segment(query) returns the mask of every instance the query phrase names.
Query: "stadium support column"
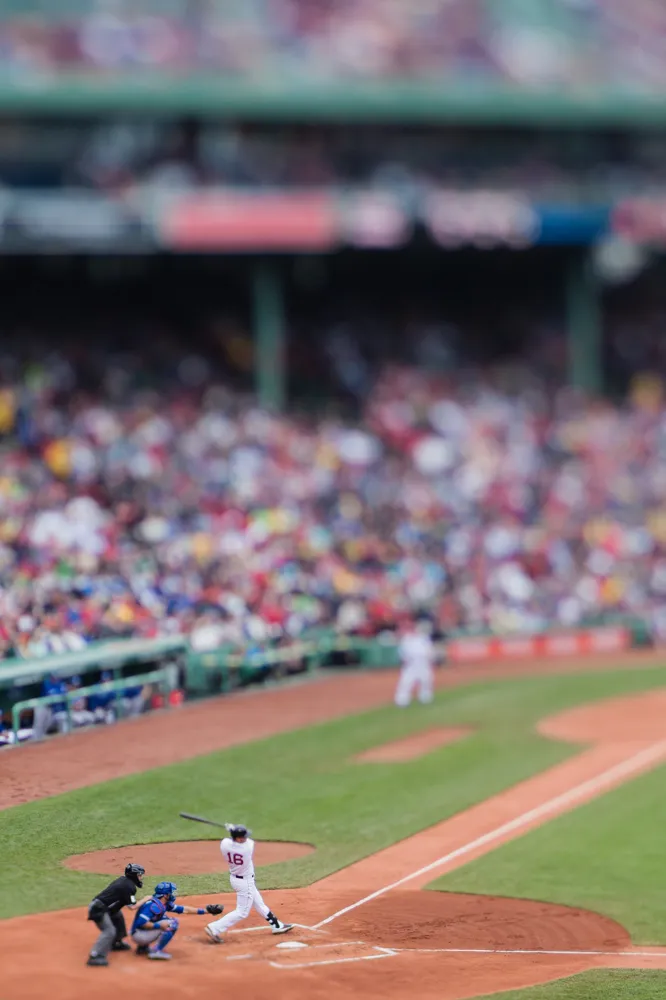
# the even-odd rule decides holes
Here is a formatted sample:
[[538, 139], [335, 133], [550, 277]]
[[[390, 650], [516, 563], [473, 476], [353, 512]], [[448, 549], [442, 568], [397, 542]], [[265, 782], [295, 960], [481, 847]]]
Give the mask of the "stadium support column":
[[576, 252], [570, 261], [567, 277], [567, 316], [569, 379], [571, 384], [593, 394], [603, 389], [602, 328], [599, 282], [594, 273], [589, 253]]
[[286, 398], [285, 331], [282, 282], [276, 264], [260, 260], [255, 266], [253, 281], [253, 306], [255, 353], [255, 387], [260, 405], [275, 412], [284, 410]]

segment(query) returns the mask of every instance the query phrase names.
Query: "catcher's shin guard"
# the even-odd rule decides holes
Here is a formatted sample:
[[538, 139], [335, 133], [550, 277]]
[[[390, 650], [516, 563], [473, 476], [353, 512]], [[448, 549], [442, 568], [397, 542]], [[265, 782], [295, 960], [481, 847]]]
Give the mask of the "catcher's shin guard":
[[168, 944], [171, 941], [178, 929], [179, 923], [176, 919], [170, 919], [170, 929], [163, 931], [155, 946], [154, 950], [161, 952]]

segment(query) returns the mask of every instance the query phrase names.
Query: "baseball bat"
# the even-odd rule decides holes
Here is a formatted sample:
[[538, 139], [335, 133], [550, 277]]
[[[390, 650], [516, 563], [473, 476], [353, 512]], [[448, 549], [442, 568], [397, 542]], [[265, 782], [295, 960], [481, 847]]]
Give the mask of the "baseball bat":
[[179, 814], [181, 818], [218, 827], [225, 828], [224, 824], [207, 818], [185, 812], [180, 812]]

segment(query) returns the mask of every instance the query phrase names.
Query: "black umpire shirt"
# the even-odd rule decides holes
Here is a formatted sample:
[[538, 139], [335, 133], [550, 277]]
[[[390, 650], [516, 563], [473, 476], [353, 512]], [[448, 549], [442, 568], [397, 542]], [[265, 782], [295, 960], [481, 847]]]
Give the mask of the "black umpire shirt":
[[133, 904], [137, 901], [135, 895], [137, 889], [135, 882], [125, 876], [121, 876], [112, 882], [103, 890], [97, 894], [95, 898], [101, 901], [106, 907], [110, 914], [114, 914], [118, 912], [125, 906]]

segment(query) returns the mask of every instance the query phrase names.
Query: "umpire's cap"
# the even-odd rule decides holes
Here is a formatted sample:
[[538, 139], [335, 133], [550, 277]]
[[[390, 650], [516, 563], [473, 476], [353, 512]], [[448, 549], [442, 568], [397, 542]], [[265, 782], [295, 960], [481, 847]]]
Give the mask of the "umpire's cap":
[[241, 839], [250, 835], [252, 831], [242, 824], [236, 824], [224, 823], [225, 827], [232, 839]]
[[125, 876], [131, 879], [139, 888], [143, 886], [142, 878], [145, 874], [145, 868], [139, 864], [131, 863], [125, 867]]

